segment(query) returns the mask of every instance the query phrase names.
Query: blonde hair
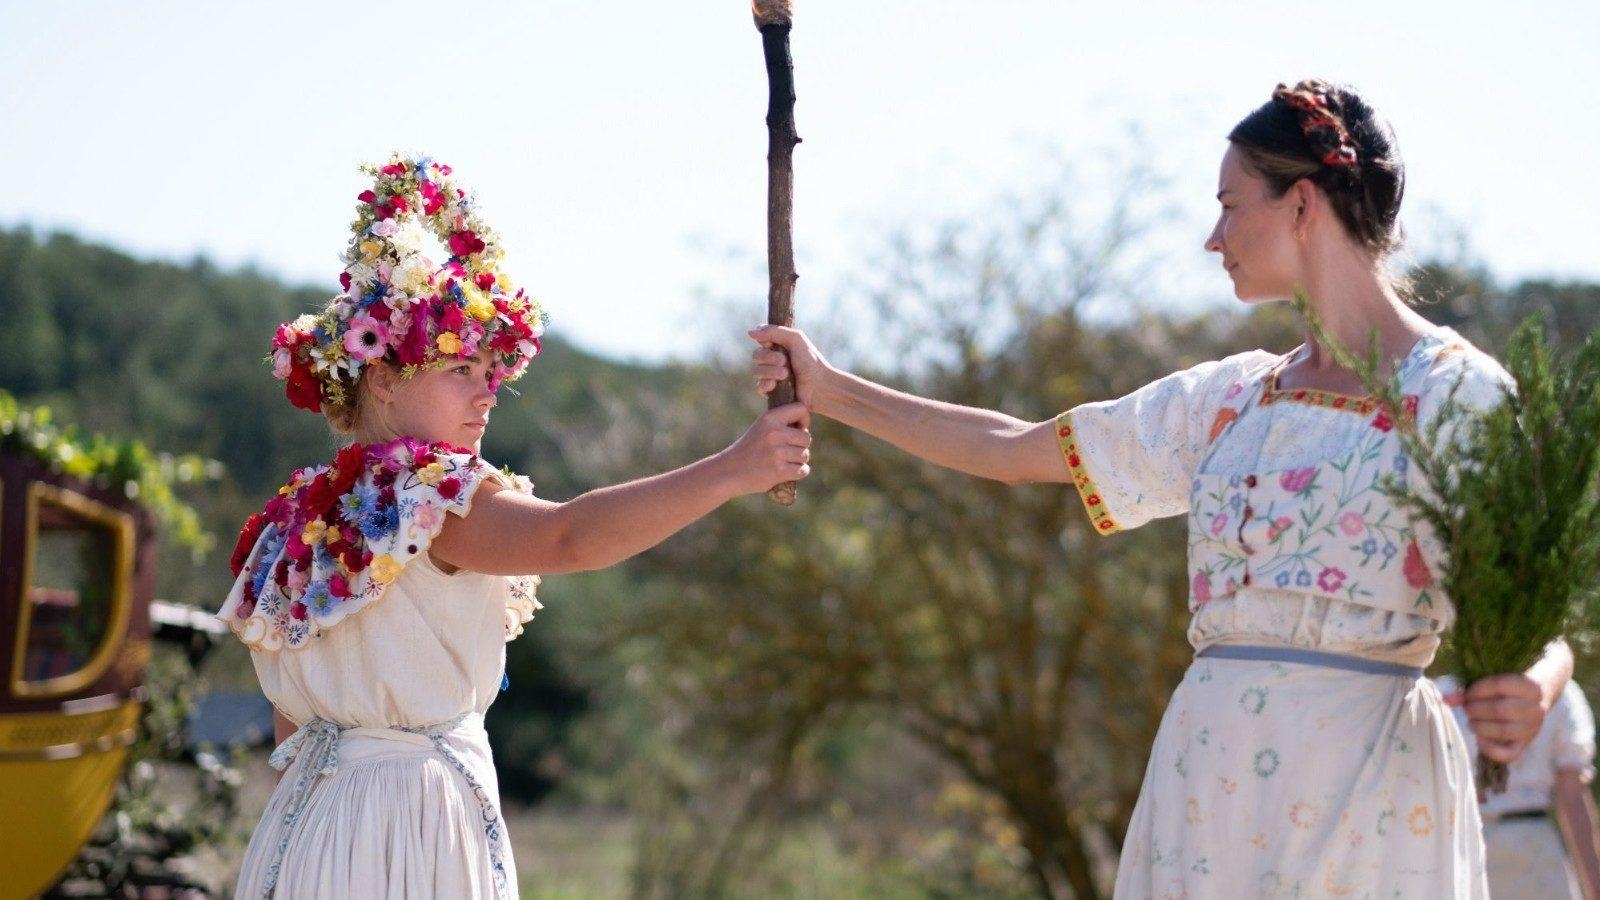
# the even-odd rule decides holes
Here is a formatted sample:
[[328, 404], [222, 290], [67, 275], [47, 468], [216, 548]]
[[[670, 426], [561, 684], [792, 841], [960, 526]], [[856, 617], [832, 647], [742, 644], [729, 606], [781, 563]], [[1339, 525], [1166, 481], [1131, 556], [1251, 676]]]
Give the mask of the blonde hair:
[[366, 382], [371, 367], [365, 367], [353, 386], [342, 391], [340, 400], [336, 402], [326, 399], [322, 402], [322, 412], [328, 422], [330, 427], [336, 434], [347, 437], [353, 435], [359, 427], [362, 409], [366, 402], [367, 397]]

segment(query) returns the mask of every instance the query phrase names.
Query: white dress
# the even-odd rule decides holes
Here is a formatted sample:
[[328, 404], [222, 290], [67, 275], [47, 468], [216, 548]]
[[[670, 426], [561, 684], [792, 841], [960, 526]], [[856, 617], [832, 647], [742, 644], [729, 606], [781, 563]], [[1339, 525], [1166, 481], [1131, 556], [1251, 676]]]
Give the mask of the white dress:
[[[388, 550], [397, 570], [364, 580], [374, 566], [348, 578], [347, 597], [317, 610], [310, 596], [323, 583], [320, 554], [306, 584], [274, 596], [270, 585], [275, 561], [284, 559], [282, 533], [303, 528], [304, 512], [276, 510], [280, 521], [294, 524], [261, 533], [221, 614], [251, 647], [253, 664], [266, 697], [300, 729], [272, 754], [283, 773], [247, 849], [235, 896], [297, 898], [503, 898], [516, 896], [516, 872], [500, 811], [498, 785], [482, 718], [502, 687], [506, 643], [533, 614], [532, 579], [513, 579], [463, 571], [446, 575], [428, 557], [427, 544], [441, 527], [444, 512], [465, 516], [478, 483], [501, 476], [471, 456], [439, 453], [443, 471], [459, 479], [443, 500], [434, 484], [420, 483], [401, 470], [387, 527], [382, 506], [367, 511], [369, 552]], [[291, 484], [303, 487], [318, 470], [305, 470]]]
[[[1199, 653], [1164, 713], [1121, 856], [1115, 894], [1118, 898], [1373, 897], [1486, 897], [1473, 775], [1458, 728], [1432, 682], [1420, 677], [1454, 616], [1422, 558], [1431, 544], [1375, 487], [1381, 474], [1406, 469], [1383, 410], [1363, 398], [1277, 389], [1273, 373], [1286, 361], [1257, 350], [1177, 373], [1119, 400], [1080, 406], [1058, 420], [1063, 453], [1096, 530], [1109, 534], [1162, 516], [1189, 515], [1191, 641]], [[1492, 404], [1504, 376], [1495, 364], [1443, 329], [1422, 339], [1405, 360], [1401, 383], [1427, 419], [1459, 375], [1466, 375], [1464, 403]], [[1204, 657], [1215, 648], [1247, 648], [1277, 656], [1334, 653], [1340, 661], [1395, 670], [1376, 675], [1303, 662]]]
[[[1583, 897], [1574, 868], [1552, 816], [1557, 772], [1564, 770], [1576, 772], [1585, 785], [1593, 779], [1596, 747], [1594, 714], [1578, 684], [1572, 680], [1548, 712], [1538, 735], [1509, 767], [1506, 792], [1490, 795], [1482, 805], [1488, 880], [1492, 897], [1525, 900], [1577, 900]], [[1458, 724], [1465, 732], [1469, 756], [1477, 756], [1475, 736], [1468, 730], [1465, 709], [1454, 707]], [[1439, 678], [1439, 689], [1446, 694], [1461, 689], [1455, 678]], [[1520, 814], [1545, 813], [1535, 818]]]

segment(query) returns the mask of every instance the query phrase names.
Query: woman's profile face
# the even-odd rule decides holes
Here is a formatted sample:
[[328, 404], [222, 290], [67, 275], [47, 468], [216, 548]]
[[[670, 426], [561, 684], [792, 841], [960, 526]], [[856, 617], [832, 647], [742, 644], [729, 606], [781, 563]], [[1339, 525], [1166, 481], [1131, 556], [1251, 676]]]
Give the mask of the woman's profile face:
[[1232, 281], [1236, 297], [1247, 303], [1291, 297], [1297, 282], [1297, 243], [1294, 238], [1296, 209], [1293, 189], [1280, 198], [1273, 198], [1268, 182], [1246, 166], [1244, 155], [1231, 142], [1221, 164], [1218, 197], [1221, 207], [1216, 224], [1205, 242], [1205, 250], [1220, 253], [1222, 263]]
[[497, 398], [491, 388], [491, 354], [481, 352], [465, 360], [453, 361], [448, 366], [427, 369], [402, 382], [395, 393], [388, 421], [399, 433], [432, 442], [444, 442], [475, 453], [480, 452], [480, 443]]

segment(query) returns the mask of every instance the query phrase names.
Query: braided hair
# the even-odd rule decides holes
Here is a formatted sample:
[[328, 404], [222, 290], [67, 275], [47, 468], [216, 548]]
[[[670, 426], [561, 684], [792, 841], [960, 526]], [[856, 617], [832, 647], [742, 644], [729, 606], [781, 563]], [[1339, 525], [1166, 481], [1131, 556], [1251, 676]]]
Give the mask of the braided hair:
[[1265, 178], [1275, 196], [1282, 196], [1295, 183], [1306, 178], [1324, 191], [1339, 221], [1356, 241], [1382, 258], [1398, 249], [1404, 240], [1398, 217], [1404, 190], [1404, 167], [1393, 132], [1387, 122], [1352, 88], [1309, 78], [1291, 86], [1279, 84], [1268, 101], [1240, 121], [1227, 137], [1242, 152], [1249, 167]]

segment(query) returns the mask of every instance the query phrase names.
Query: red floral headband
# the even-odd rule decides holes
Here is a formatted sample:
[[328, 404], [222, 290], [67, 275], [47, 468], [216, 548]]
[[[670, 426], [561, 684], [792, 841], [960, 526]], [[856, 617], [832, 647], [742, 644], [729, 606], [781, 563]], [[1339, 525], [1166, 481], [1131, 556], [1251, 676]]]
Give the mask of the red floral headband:
[[1353, 141], [1342, 120], [1332, 111], [1326, 86], [1316, 81], [1304, 81], [1291, 88], [1280, 83], [1272, 94], [1275, 100], [1285, 103], [1297, 112], [1303, 133], [1319, 155], [1323, 165], [1346, 169], [1352, 174], [1358, 174], [1359, 157]]

